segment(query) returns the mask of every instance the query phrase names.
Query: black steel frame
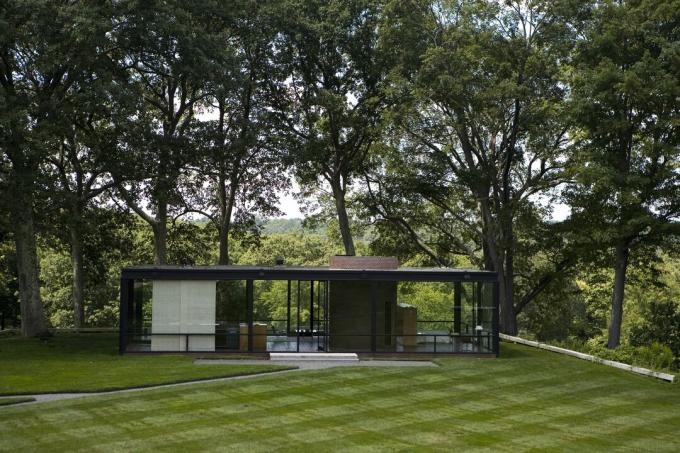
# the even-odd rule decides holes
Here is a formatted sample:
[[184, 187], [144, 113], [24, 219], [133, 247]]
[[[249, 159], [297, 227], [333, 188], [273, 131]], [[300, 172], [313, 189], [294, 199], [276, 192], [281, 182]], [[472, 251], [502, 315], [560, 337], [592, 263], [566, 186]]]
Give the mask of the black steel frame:
[[[373, 269], [360, 270], [348, 269], [336, 269], [321, 267], [293, 267], [213, 266], [134, 266], [123, 269], [121, 273], [120, 294], [119, 349], [120, 355], [126, 352], [128, 324], [133, 318], [134, 314], [130, 308], [134, 293], [134, 280], [246, 280], [246, 288], [248, 336], [248, 352], [253, 352], [253, 280], [288, 280], [287, 301], [287, 315], [286, 332], [290, 336], [291, 332], [290, 319], [291, 311], [292, 281], [297, 281], [297, 318], [296, 329], [297, 345], [296, 349], [299, 353], [301, 287], [299, 282], [310, 281], [310, 330], [314, 331], [314, 282], [326, 282], [324, 289], [325, 294], [324, 321], [328, 327], [328, 281], [367, 281], [380, 282], [390, 281], [401, 282], [405, 281], [426, 282], [453, 282], [455, 286], [454, 297], [454, 330], [460, 334], [461, 282], [472, 283], [493, 283], [492, 348], [492, 355], [498, 356], [499, 350], [499, 288], [497, 272], [455, 269], [433, 269], [403, 268], [383, 270]], [[371, 334], [371, 351], [376, 353], [376, 306], [375, 287], [371, 284], [372, 323]], [[317, 299], [321, 291], [319, 287], [317, 291]], [[406, 354], [420, 354], [413, 351]], [[489, 355], [484, 352], [476, 355]]]
[[497, 272], [475, 270], [440, 268], [367, 269], [363, 270], [349, 269], [338, 269], [326, 267], [290, 267], [280, 266], [266, 267], [244, 266], [133, 266], [122, 269], [122, 279], [176, 280], [311, 280], [400, 281], [460, 282], [498, 282]]

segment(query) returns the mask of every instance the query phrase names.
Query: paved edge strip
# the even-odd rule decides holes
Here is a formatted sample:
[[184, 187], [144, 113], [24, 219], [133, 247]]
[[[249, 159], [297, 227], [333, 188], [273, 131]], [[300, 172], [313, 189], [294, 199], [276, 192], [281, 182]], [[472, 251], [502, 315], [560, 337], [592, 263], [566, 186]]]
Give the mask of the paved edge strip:
[[[23, 404], [36, 401], [37, 400], [33, 397], [18, 396], [20, 397], [0, 397], [0, 408], [10, 406], [16, 405]], [[9, 400], [10, 402], [6, 402]]]
[[578, 358], [584, 360], [612, 367], [637, 374], [655, 378], [673, 383], [676, 375], [656, 371], [623, 363], [600, 358], [595, 356], [568, 349], [558, 347], [535, 341], [523, 339], [519, 337], [512, 336], [500, 333], [500, 338], [507, 341], [541, 349]]
[[[102, 396], [174, 387], [206, 383], [210, 383], [244, 379], [292, 372], [333, 368], [340, 366], [372, 366], [383, 367], [398, 366], [439, 367], [436, 363], [423, 361], [414, 362], [392, 361], [345, 361], [335, 360], [314, 362], [310, 361], [299, 360], [286, 363], [279, 362], [277, 365], [287, 366], [285, 369], [236, 375], [224, 377], [195, 379], [187, 381], [143, 386], [131, 387], [123, 389], [85, 392], [60, 392], [17, 395], [3, 395], [7, 397], [34, 397], [35, 401], [18, 403], [4, 406], [0, 406], [0, 410], [4, 407], [13, 407], [62, 400], [94, 396]], [[215, 359], [199, 360], [193, 362], [199, 364], [223, 364], [227, 363], [242, 364], [264, 364], [269, 360], [235, 360], [227, 359], [221, 360]]]
[[36, 400], [0, 406], [0, 410], [5, 407], [13, 407], [21, 405], [36, 404], [45, 402], [93, 396], [102, 396], [143, 391], [174, 387], [234, 380], [238, 380], [263, 376], [299, 371], [299, 369], [291, 366], [284, 369], [235, 375], [231, 376], [208, 378], [204, 378], [160, 384], [130, 387], [119, 389], [115, 389], [100, 391], [72, 392], [61, 392], [43, 393], [2, 395], [0, 398], [25, 397], [31, 397]]

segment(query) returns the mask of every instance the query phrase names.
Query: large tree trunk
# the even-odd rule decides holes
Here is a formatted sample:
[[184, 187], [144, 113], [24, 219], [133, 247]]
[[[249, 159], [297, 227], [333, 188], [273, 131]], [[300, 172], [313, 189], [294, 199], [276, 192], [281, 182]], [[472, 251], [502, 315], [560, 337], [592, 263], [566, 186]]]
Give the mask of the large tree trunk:
[[157, 219], [157, 222], [152, 226], [154, 237], [154, 264], [159, 265], [165, 265], [167, 262], [167, 224], [165, 220]]
[[608, 336], [608, 348], [613, 349], [620, 345], [620, 339], [623, 310], [624, 293], [629, 254], [629, 249], [628, 244], [622, 242], [617, 245], [616, 249], [614, 285], [612, 297], [611, 314]]
[[81, 231], [79, 225], [73, 224], [70, 232], [71, 240], [71, 260], [73, 273], [72, 276], [73, 305], [74, 315], [74, 327], [79, 328], [84, 327], [84, 272], [83, 255]]
[[157, 210], [155, 221], [152, 226], [154, 237], [154, 264], [159, 265], [165, 265], [167, 262], [167, 209], [168, 209], [167, 202], [163, 200], [157, 200], [158, 209]]
[[229, 226], [221, 225], [218, 232], [219, 236], [219, 252], [218, 265], [229, 265]]
[[485, 238], [483, 234], [481, 240], [482, 244], [483, 256], [484, 270], [493, 271], [494, 269], [493, 261], [490, 252], [489, 247]]
[[339, 182], [333, 182], [331, 185], [335, 202], [339, 225], [340, 230], [346, 255], [353, 256], [356, 254], [348, 216], [345, 201], [345, 194], [341, 187]]
[[33, 186], [32, 181], [26, 184], [22, 184], [13, 184], [13, 195], [12, 211], [15, 243], [17, 256], [17, 265], [19, 289], [21, 318], [21, 330], [23, 336], [32, 337], [47, 334], [40, 291], [38, 259], [34, 225], [33, 202]]
[[490, 269], [498, 273], [499, 302], [499, 307], [500, 311], [499, 316], [499, 328], [502, 333], [512, 335], [516, 335], [517, 331], [516, 320], [513, 303], [514, 302], [513, 291], [514, 289], [512, 283], [508, 281], [510, 274], [506, 271], [507, 259], [504, 261], [502, 257], [497, 257], [494, 260], [494, 268]]
[[[512, 227], [498, 225], [498, 220], [493, 216], [483, 191], [477, 196], [482, 200], [479, 204], [483, 224], [482, 236], [485, 266], [488, 270], [492, 270], [498, 273], [499, 285], [499, 312], [500, 331], [510, 335], [516, 335], [517, 331], [516, 314], [514, 308], [514, 256], [512, 250], [513, 246], [506, 245], [513, 242], [513, 234]], [[503, 228], [503, 236], [509, 239], [501, 241], [499, 231]]]
[[508, 248], [505, 252], [504, 280], [503, 281], [504, 287], [500, 289], [504, 293], [501, 299], [501, 312], [500, 327], [503, 332], [510, 335], [517, 335], [517, 323], [514, 305], [514, 256], [512, 248]]
[[219, 252], [218, 265], [229, 265], [229, 237], [231, 225], [231, 220], [235, 198], [237, 182], [234, 175], [230, 182], [229, 190], [227, 193], [226, 183], [226, 177], [221, 173], [219, 180], [218, 196], [220, 216], [218, 220]]

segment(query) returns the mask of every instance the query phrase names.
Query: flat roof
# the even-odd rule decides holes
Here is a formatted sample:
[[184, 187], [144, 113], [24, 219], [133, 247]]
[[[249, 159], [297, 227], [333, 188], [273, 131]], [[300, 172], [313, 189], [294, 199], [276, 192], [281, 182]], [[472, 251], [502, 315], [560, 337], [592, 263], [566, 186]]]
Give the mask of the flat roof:
[[470, 269], [455, 268], [401, 267], [394, 269], [341, 269], [324, 266], [289, 266], [285, 265], [275, 266], [219, 265], [202, 266], [154, 265], [140, 265], [122, 268], [121, 279], [181, 280], [323, 280], [366, 281], [452, 281], [473, 281], [496, 282], [498, 277], [496, 272]]

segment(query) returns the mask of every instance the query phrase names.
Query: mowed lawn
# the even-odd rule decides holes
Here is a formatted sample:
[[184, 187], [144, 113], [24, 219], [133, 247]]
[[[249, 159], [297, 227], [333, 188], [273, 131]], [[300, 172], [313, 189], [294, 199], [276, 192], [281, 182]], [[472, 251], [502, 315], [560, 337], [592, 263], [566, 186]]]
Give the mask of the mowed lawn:
[[230, 376], [279, 370], [286, 368], [273, 365], [204, 366], [194, 365], [192, 357], [180, 356], [131, 355], [119, 356], [117, 350], [117, 335], [107, 334], [56, 335], [44, 341], [32, 338], [28, 339], [19, 337], [0, 338], [0, 395], [58, 392], [82, 392], [107, 390]]
[[23, 403], [28, 402], [35, 401], [35, 398], [31, 397], [2, 397], [4, 398], [0, 398], [0, 406], [2, 406]]
[[0, 409], [0, 450], [13, 451], [298, 451], [582, 451], [680, 451], [680, 386], [662, 382], [564, 356], [504, 343], [500, 359], [457, 358], [440, 360], [441, 368], [341, 368], [255, 377], [247, 380], [197, 384], [189, 386]]

